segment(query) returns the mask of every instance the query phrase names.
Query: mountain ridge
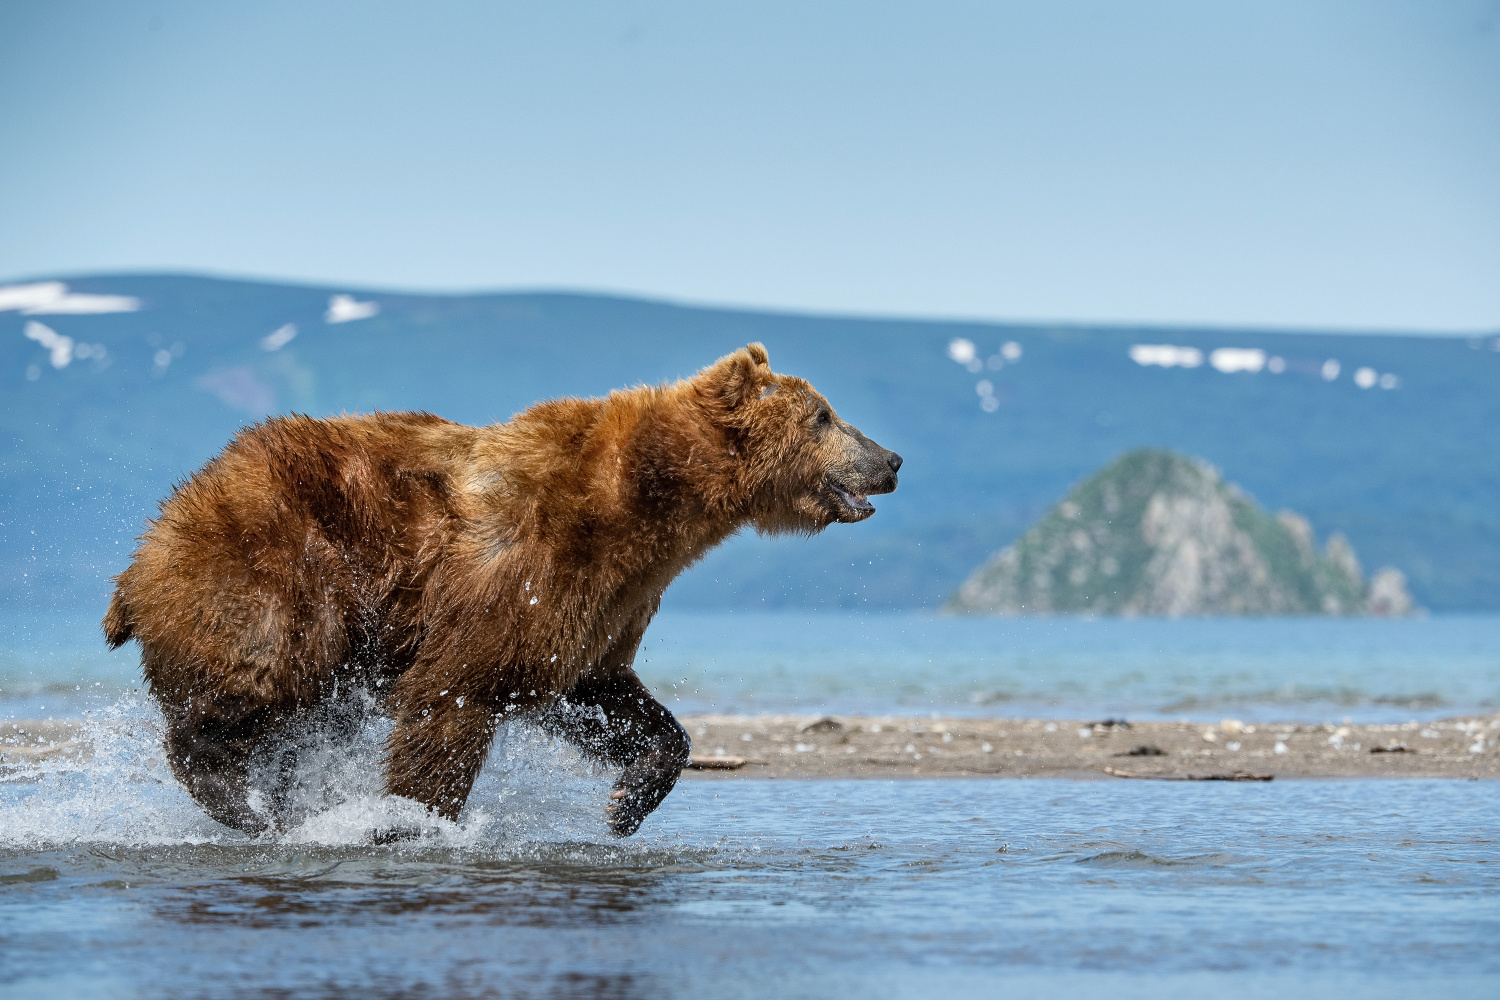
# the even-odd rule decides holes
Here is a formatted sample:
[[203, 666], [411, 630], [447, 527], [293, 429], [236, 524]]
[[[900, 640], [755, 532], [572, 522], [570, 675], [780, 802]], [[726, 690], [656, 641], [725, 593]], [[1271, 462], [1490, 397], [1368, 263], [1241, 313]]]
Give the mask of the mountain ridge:
[[[1419, 602], [1435, 611], [1500, 607], [1500, 357], [1490, 340], [1458, 337], [854, 318], [714, 308], [617, 296], [545, 292], [435, 295], [160, 274], [68, 276], [68, 294], [139, 297], [138, 311], [94, 314], [0, 313], [0, 602], [98, 602], [166, 489], [214, 454], [239, 427], [272, 413], [421, 408], [470, 424], [502, 420], [537, 400], [677, 378], [754, 339], [767, 343], [776, 369], [809, 378], [852, 423], [907, 457], [902, 486], [871, 521], [809, 539], [739, 537], [713, 553], [667, 593], [676, 606], [936, 608], [982, 556], [1012, 541], [1078, 479], [1132, 447], [1165, 447], [1206, 457], [1271, 506], [1301, 510], [1323, 534], [1341, 530], [1373, 563], [1401, 568]], [[88, 351], [55, 368], [47, 346], [25, 335], [32, 322]], [[368, 316], [329, 321], [334, 296], [377, 306]], [[1221, 347], [1243, 352], [1259, 370], [1220, 371], [1212, 359]], [[1131, 360], [1139, 345], [1172, 346], [1171, 367]], [[1354, 377], [1366, 368], [1378, 383], [1362, 389]], [[1343, 366], [1332, 380], [1320, 374], [1334, 358]], [[953, 356], [960, 340], [973, 348], [962, 362]]]

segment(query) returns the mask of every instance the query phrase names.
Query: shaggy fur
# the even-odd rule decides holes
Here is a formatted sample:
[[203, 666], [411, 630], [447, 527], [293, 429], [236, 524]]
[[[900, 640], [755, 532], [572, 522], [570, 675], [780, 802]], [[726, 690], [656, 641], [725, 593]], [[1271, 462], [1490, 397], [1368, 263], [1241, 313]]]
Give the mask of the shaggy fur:
[[894, 490], [900, 459], [843, 422], [807, 382], [771, 372], [764, 348], [755, 343], [676, 384], [614, 392], [604, 399], [563, 399], [537, 404], [506, 423], [475, 429], [420, 412], [271, 420], [247, 430], [168, 498], [117, 585], [103, 627], [111, 646], [138, 639], [146, 678], [167, 719], [166, 750], [175, 774], [211, 816], [250, 832], [282, 824], [285, 788], [251, 792], [251, 762], [279, 738], [313, 723], [328, 706], [369, 693], [396, 719], [384, 763], [388, 791], [457, 818], [501, 722], [528, 713], [602, 762], [624, 768], [607, 811], [614, 832], [628, 836], [670, 791], [688, 754], [688, 736], [630, 669], [639, 643], [669, 581], [715, 545], [748, 524], [764, 532], [815, 533], [831, 523], [860, 521], [874, 511], [865, 496]]

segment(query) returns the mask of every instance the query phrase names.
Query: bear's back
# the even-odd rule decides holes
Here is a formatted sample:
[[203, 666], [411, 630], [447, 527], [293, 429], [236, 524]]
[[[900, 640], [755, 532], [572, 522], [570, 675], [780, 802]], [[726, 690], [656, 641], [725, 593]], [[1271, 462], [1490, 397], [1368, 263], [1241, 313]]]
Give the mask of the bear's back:
[[275, 418], [241, 432], [220, 454], [186, 482], [165, 502], [158, 525], [208, 542], [206, 532], [251, 560], [264, 548], [295, 548], [322, 541], [352, 550], [383, 551], [399, 543], [409, 529], [444, 515], [450, 475], [474, 431], [425, 413], [379, 414], [321, 419], [296, 416]]
[[298, 416], [275, 418], [241, 432], [220, 454], [172, 492], [118, 584], [122, 613], [143, 640], [187, 628], [215, 634], [242, 651], [270, 639], [264, 630], [322, 636], [342, 645], [334, 634], [374, 613], [390, 613], [443, 551], [451, 520], [449, 483], [472, 442], [474, 430], [421, 412], [316, 419]]

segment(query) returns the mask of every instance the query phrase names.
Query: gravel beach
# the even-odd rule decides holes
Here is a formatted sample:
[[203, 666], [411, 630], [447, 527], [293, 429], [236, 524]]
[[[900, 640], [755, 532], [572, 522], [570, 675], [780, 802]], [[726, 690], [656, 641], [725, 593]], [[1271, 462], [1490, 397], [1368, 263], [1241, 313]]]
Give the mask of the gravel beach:
[[[1236, 780], [1311, 778], [1500, 778], [1500, 715], [1381, 725], [1245, 723], [1229, 718], [1216, 723], [889, 716], [693, 715], [680, 718], [692, 737], [694, 763], [684, 777], [706, 779], [963, 777]], [[77, 721], [10, 720], [0, 722], [0, 777], [43, 761], [56, 765], [89, 759], [90, 748]]]

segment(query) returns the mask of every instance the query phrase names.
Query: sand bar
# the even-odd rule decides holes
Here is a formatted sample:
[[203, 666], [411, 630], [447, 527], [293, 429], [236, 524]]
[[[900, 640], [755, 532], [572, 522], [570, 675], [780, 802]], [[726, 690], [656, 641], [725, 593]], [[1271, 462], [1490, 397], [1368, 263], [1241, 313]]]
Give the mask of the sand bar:
[[1212, 724], [1094, 720], [835, 716], [830, 718], [782, 715], [744, 716], [697, 715], [681, 718], [693, 738], [695, 758], [733, 757], [747, 761], [737, 769], [691, 770], [686, 776], [705, 780], [806, 777], [869, 778], [925, 777], [1070, 778], [1331, 778], [1340, 777], [1447, 778], [1500, 778], [1500, 715], [1387, 725], [1246, 724], [1231, 719]]
[[[686, 770], [685, 777], [698, 780], [943, 777], [1146, 779], [1441, 778], [1500, 778], [1500, 716], [1496, 715], [1382, 725], [1243, 723], [1231, 719], [1206, 723], [909, 716], [691, 715], [680, 718], [692, 737], [694, 759], [703, 767]], [[68, 720], [0, 720], [0, 779], [44, 762], [54, 766], [86, 761], [92, 752], [80, 722]]]

